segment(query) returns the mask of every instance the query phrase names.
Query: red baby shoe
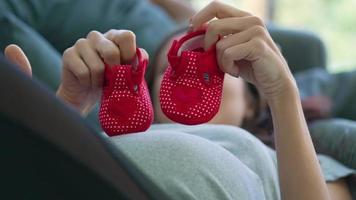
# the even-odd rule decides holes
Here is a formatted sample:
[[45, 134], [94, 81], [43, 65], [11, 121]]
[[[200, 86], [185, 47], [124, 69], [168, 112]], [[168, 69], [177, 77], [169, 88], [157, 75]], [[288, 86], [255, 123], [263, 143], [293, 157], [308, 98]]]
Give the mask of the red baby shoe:
[[110, 67], [105, 63], [105, 78], [99, 114], [99, 120], [104, 131], [110, 136], [144, 131], [148, 129], [153, 120], [153, 110], [151, 101], [144, 77], [145, 71], [148, 63], [148, 59], [137, 47], [137, 57], [132, 65], [118, 65]]
[[172, 120], [179, 123], [191, 125], [203, 123], [210, 121], [218, 112], [221, 100], [223, 87], [224, 73], [219, 69], [216, 58], [216, 48], [214, 44], [209, 50], [204, 51], [203, 47], [205, 30], [201, 30], [186, 35], [180, 39], [174, 41], [168, 53], [168, 57], [169, 65], [165, 72], [161, 85], [160, 92], [160, 102], [163, 113]]

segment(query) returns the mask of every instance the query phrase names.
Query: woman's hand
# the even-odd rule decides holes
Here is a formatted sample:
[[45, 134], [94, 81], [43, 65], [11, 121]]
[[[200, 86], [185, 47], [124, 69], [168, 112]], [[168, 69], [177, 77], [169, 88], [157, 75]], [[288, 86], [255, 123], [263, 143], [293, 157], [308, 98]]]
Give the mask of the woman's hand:
[[101, 91], [104, 80], [104, 64], [103, 60], [110, 65], [115, 65], [130, 62], [135, 57], [136, 51], [136, 45], [135, 36], [133, 32], [125, 30], [111, 30], [104, 34], [94, 31], [89, 33], [86, 38], [79, 39], [74, 46], [66, 50], [63, 55], [63, 68], [61, 84], [57, 92], [57, 96], [61, 98], [66, 102], [78, 109], [82, 115], [86, 115], [92, 108], [99, 99], [101, 95]]
[[4, 53], [5, 57], [17, 65], [18, 68], [19, 66], [20, 71], [21, 71], [27, 75], [27, 76], [32, 77], [32, 70], [31, 65], [27, 57], [23, 51], [20, 47], [14, 44], [10, 44], [5, 48]]
[[[277, 46], [273, 41], [261, 19], [248, 13], [219, 2], [214, 1], [191, 18], [191, 26], [193, 30], [198, 29], [203, 26], [207, 26], [207, 32], [205, 38], [205, 48], [208, 48], [217, 41], [220, 36], [221, 39], [216, 43], [217, 51], [217, 57], [220, 68], [225, 72], [236, 77], [241, 77], [247, 81], [253, 83], [268, 100], [273, 100], [278, 97], [286, 91], [292, 89], [296, 91], [295, 82], [286, 62], [279, 50]], [[218, 20], [209, 21], [215, 18]]]
[[295, 82], [286, 62], [275, 44], [271, 38], [262, 20], [245, 12], [221, 3], [214, 1], [194, 16], [191, 21], [193, 29], [197, 29], [215, 17], [219, 19], [207, 23], [207, 33], [205, 39], [205, 48], [209, 47], [217, 41], [219, 37], [222, 39], [217, 42], [217, 56], [220, 68], [224, 71], [236, 77], [239, 76], [252, 83], [260, 90], [267, 100], [271, 109], [275, 138], [282, 199], [327, 200], [329, 197], [327, 189], [306, 124], [301, 105], [299, 96]]

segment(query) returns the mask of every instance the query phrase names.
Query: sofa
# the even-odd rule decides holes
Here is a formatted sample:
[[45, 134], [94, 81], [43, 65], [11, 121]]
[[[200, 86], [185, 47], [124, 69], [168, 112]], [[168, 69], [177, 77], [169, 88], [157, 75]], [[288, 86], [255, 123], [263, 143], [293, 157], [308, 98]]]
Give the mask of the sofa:
[[[164, 12], [144, 1], [133, 0], [125, 7], [113, 0], [97, 1], [93, 4], [83, 0], [69, 1], [42, 1], [38, 0], [28, 1], [9, 1], [2, 0], [0, 4], [0, 48], [4, 49], [7, 44], [14, 43], [23, 48], [33, 66], [34, 83], [16, 70], [14, 66], [6, 61], [1, 61], [0, 74], [6, 76], [0, 87], [4, 94], [1, 98], [0, 107], [0, 118], [2, 138], [0, 142], [0, 153], [5, 162], [1, 166], [1, 188], [6, 188], [0, 199], [139, 199], [171, 199], [146, 177], [112, 144], [103, 136], [97, 117], [98, 107], [84, 120], [77, 114], [55, 99], [54, 92], [60, 83], [61, 63], [61, 55], [64, 50], [74, 44], [77, 39], [84, 37], [91, 30], [105, 31], [111, 28], [137, 30], [137, 36], [139, 45], [147, 49], [150, 54], [154, 55], [164, 38], [175, 30], [178, 25], [174, 24]], [[271, 24], [268, 28], [273, 39], [280, 47], [293, 73], [298, 73], [315, 67], [326, 68], [327, 64], [326, 48], [320, 38], [312, 32], [288, 29]], [[319, 151], [338, 156], [340, 151], [336, 148], [330, 150], [328, 141], [332, 141], [334, 136], [331, 132], [327, 139], [317, 139]], [[155, 23], [153, 19], [148, 17], [143, 20], [136, 19], [148, 15], [139, 9], [139, 7], [151, 6], [157, 17], [167, 18], [160, 24]], [[135, 23], [130, 24], [120, 23], [120, 18], [132, 18]], [[316, 128], [316, 137], [322, 138], [323, 134], [319, 133], [320, 128]], [[117, 10], [121, 10], [123, 14], [118, 17]], [[94, 155], [101, 160], [93, 160]], [[86, 3], [86, 10], [81, 8]], [[150, 28], [139, 30], [144, 26]], [[47, 109], [38, 110], [41, 106]], [[39, 113], [34, 116], [29, 113]], [[14, 86], [20, 90], [13, 90]], [[101, 10], [107, 10], [104, 14]]]

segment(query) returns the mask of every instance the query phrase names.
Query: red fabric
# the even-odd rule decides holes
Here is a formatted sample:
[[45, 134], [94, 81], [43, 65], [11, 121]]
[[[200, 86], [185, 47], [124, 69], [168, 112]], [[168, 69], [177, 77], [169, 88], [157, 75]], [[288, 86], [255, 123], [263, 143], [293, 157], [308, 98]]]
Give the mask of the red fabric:
[[219, 69], [216, 58], [216, 49], [214, 44], [209, 50], [205, 51], [201, 46], [192, 50], [183, 50], [180, 56], [178, 54], [180, 49], [189, 39], [201, 36], [205, 34], [205, 30], [200, 30], [186, 35], [179, 40], [175, 40], [168, 54], [169, 65], [165, 72], [161, 85], [160, 92], [160, 102], [162, 111], [167, 117], [176, 122], [189, 125], [201, 124], [209, 121], [215, 116], [219, 109], [221, 101], [223, 85], [224, 73]]
[[104, 131], [110, 136], [144, 131], [147, 130], [153, 121], [153, 109], [146, 82], [145, 83], [144, 75], [148, 62], [148, 58], [145, 57], [138, 48], [137, 51], [137, 58], [138, 64], [126, 65], [109, 66], [105, 63], [105, 78], [99, 114], [99, 120]]

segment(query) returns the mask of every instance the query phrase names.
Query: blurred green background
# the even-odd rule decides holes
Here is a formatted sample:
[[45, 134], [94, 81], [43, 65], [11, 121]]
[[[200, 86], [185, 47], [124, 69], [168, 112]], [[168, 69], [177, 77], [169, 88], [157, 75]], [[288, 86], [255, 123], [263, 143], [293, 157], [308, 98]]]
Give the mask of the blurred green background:
[[[326, 45], [328, 54], [328, 66], [329, 71], [334, 72], [347, 71], [356, 69], [356, 0], [225, 0], [224, 2], [234, 5], [239, 8], [247, 10], [263, 18], [267, 21], [271, 21], [279, 25], [295, 29], [300, 29], [314, 32], [320, 36]], [[191, 2], [196, 9], [199, 9], [211, 1], [208, 0], [191, 0]]]

